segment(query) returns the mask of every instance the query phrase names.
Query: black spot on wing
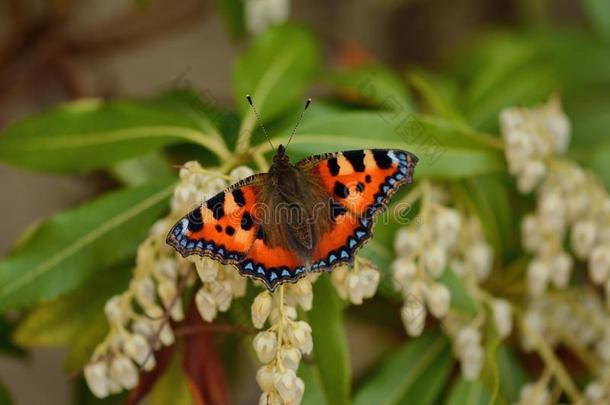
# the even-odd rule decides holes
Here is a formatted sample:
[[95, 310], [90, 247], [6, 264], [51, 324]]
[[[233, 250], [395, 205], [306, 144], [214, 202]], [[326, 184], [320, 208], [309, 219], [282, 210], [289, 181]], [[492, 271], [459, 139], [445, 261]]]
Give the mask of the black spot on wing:
[[341, 198], [347, 198], [349, 194], [349, 189], [342, 183], [338, 181], [336, 181], [334, 185], [334, 187], [333, 191], [335, 195]]
[[328, 168], [332, 176], [337, 176], [340, 170], [337, 159], [335, 156], [327, 161]]
[[230, 236], [234, 235], [235, 231], [235, 230], [231, 225], [227, 226], [225, 230], [226, 234]]
[[259, 227], [257, 231], [256, 238], [256, 239], [263, 240], [264, 240], [264, 233], [262, 229], [262, 227]]
[[232, 192], [232, 193], [235, 203], [240, 207], [241, 207], [245, 206], [245, 202], [246, 203], [244, 194], [241, 189], [237, 189]]
[[359, 182], [358, 182], [356, 186], [356, 190], [361, 193], [363, 191], [365, 187], [363, 183]]
[[371, 176], [367, 174], [365, 177], [365, 181], [366, 183], [370, 183], [372, 180]]
[[372, 150], [373, 156], [379, 168], [383, 169], [387, 169], [391, 167], [392, 165], [392, 160], [388, 155], [387, 151], [381, 150]]
[[244, 212], [242, 216], [240, 225], [243, 230], [247, 231], [251, 229], [253, 225], [253, 220], [251, 216], [248, 212]]
[[363, 150], [358, 150], [356, 151], [352, 151], [344, 152], [343, 155], [350, 163], [356, 172], [365, 172], [365, 165], [364, 160], [365, 154]]
[[188, 230], [191, 232], [197, 232], [201, 230], [203, 226], [203, 221], [202, 219], [201, 208], [199, 207], [189, 213], [187, 217], [188, 221]]
[[333, 222], [335, 222], [337, 217], [344, 215], [347, 211], [347, 210], [342, 204], [338, 203], [334, 200], [330, 200], [329, 209], [330, 207], [330, 217]]
[[220, 231], [221, 233], [223, 229], [221, 225], [218, 224], [216, 225], [215, 226], [216, 231], [220, 233]]
[[207, 201], [207, 208], [211, 210], [215, 219], [218, 220], [222, 218], [225, 214], [224, 211], [225, 193], [220, 193]]

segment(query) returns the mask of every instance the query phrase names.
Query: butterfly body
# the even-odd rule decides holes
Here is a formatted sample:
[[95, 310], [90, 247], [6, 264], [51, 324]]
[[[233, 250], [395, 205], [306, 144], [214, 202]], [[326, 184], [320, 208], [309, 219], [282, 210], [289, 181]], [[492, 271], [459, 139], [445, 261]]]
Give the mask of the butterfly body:
[[411, 182], [417, 158], [407, 151], [376, 149], [338, 152], [312, 156], [294, 164], [290, 162], [284, 147], [280, 145], [268, 173], [254, 175], [228, 188], [192, 211], [174, 226], [167, 237], [167, 242], [184, 256], [197, 255], [213, 258], [224, 264], [232, 264], [243, 274], [263, 281], [270, 291], [283, 282], [295, 282], [309, 271], [330, 270], [338, 265], [352, 263], [357, 250], [371, 237], [375, 218], [385, 207], [390, 197], [404, 184]]

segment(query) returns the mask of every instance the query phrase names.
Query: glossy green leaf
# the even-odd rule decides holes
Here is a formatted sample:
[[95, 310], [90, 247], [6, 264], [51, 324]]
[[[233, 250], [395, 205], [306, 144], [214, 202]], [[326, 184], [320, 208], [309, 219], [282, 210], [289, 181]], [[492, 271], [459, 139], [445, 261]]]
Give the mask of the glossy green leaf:
[[456, 310], [464, 315], [473, 316], [476, 314], [476, 308], [475, 303], [463, 282], [449, 267], [437, 281], [445, 285], [449, 289], [451, 298], [451, 308]]
[[602, 38], [610, 42], [610, 3], [606, 0], [582, 0], [583, 5], [586, 13], [593, 26]]
[[2, 381], [0, 381], [0, 405], [12, 405], [13, 401], [7, 387], [4, 385]]
[[96, 344], [100, 342], [107, 332], [108, 327], [103, 308], [106, 301], [113, 295], [122, 292], [127, 286], [132, 273], [130, 266], [120, 265], [96, 275], [78, 290], [59, 298], [39, 306], [25, 316], [14, 333], [13, 339], [20, 346], [29, 348], [40, 347], [52, 347], [69, 346], [69, 352], [66, 362], [66, 367], [70, 372], [82, 365], [91, 354]]
[[242, 36], [245, 32], [245, 19], [244, 0], [214, 0], [222, 16], [228, 31], [234, 38]]
[[[456, 178], [500, 171], [504, 169], [504, 159], [502, 153], [492, 145], [494, 141], [469, 129], [442, 119], [434, 117], [395, 113], [359, 112], [350, 112], [321, 116], [303, 123], [290, 145], [289, 152], [294, 160], [310, 155], [332, 151], [368, 148], [395, 148], [407, 150], [416, 154], [420, 160], [415, 171], [415, 178]], [[286, 143], [286, 136], [273, 139], [274, 144]]]
[[433, 404], [438, 398], [448, 377], [452, 367], [453, 359], [448, 340], [438, 330], [434, 330], [408, 342], [401, 348], [391, 354], [388, 358], [362, 386], [356, 393], [354, 403], [355, 405], [376, 404], [383, 405], [408, 403], [413, 404]]
[[507, 185], [497, 176], [481, 176], [464, 179], [462, 184], [463, 188], [459, 194], [460, 198], [478, 215], [486, 235], [493, 247], [497, 255], [496, 259], [501, 259], [503, 250], [515, 236], [513, 226], [512, 213], [507, 190]]
[[324, 393], [324, 388], [321, 379], [319, 369], [315, 364], [310, 364], [302, 362], [299, 368], [298, 373], [299, 377], [303, 380], [306, 388], [301, 403], [303, 405], [330, 405], [327, 398]]
[[151, 405], [164, 405], [168, 404], [183, 405], [190, 405], [193, 403], [191, 399], [184, 372], [181, 365], [181, 352], [176, 350], [173, 355], [170, 365], [163, 373], [159, 380], [154, 385], [152, 390], [148, 396], [148, 403]]
[[39, 226], [34, 234], [19, 248], [0, 261], [0, 310], [30, 307], [43, 301], [50, 300], [77, 288], [97, 271], [104, 271], [114, 264], [122, 262], [133, 255], [137, 247], [145, 237], [151, 224], [167, 209], [167, 202], [174, 188], [173, 180], [165, 180], [147, 184], [139, 187], [125, 189], [110, 193], [77, 208], [54, 215]]
[[519, 361], [512, 350], [507, 344], [501, 344], [495, 354], [495, 360], [498, 367], [498, 371], [500, 380], [500, 394], [509, 403], [513, 403], [519, 399], [520, 391], [521, 387], [527, 383], [528, 377]]
[[329, 72], [323, 76], [323, 80], [331, 84], [348, 98], [357, 101], [363, 101], [374, 105], [384, 110], [394, 110], [404, 112], [414, 112], [413, 102], [407, 87], [401, 78], [393, 72], [380, 65], [370, 65], [349, 69], [345, 69]]
[[25, 168], [60, 173], [84, 172], [94, 169], [107, 167], [116, 162], [152, 152], [172, 143], [185, 142], [194, 142], [218, 151], [220, 142], [210, 123], [202, 124], [202, 118], [192, 111], [188, 104], [179, 104], [162, 99], [149, 101], [127, 101], [103, 102], [99, 100], [83, 100], [64, 104], [37, 115], [29, 117], [17, 122], [0, 132], [0, 161]]
[[466, 380], [461, 377], [453, 386], [449, 395], [447, 402], [448, 405], [486, 405], [490, 404], [491, 396], [483, 384], [478, 381], [470, 381]]
[[305, 100], [303, 93], [308, 86], [313, 73], [317, 70], [319, 59], [317, 44], [309, 33], [305, 29], [289, 25], [271, 28], [257, 38], [250, 48], [240, 56], [234, 68], [233, 80], [235, 99], [244, 119], [241, 132], [254, 130], [256, 121], [254, 113], [246, 101], [245, 96], [250, 94], [262, 120], [267, 121], [274, 119], [287, 110], [294, 106], [295, 102]]
[[314, 297], [312, 310], [307, 313], [307, 319], [312, 328], [312, 335], [314, 347], [313, 355], [326, 402], [330, 404], [348, 404], [350, 400], [350, 371], [347, 342], [343, 321], [343, 309], [342, 304], [328, 276], [322, 275], [314, 285]]

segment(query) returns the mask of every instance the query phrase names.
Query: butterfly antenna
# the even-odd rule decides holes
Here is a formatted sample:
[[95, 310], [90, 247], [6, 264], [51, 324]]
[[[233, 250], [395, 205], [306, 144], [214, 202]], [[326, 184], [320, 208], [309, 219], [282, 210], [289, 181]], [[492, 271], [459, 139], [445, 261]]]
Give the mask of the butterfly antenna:
[[249, 103], [255, 114], [257, 120], [264, 133], [266, 138], [270, 145], [273, 150], [275, 151], [275, 149], [273, 145], [270, 140], [269, 136], [266, 129], [263, 124], [259, 114], [256, 108], [253, 103], [252, 99], [250, 95], [246, 95], [247, 100]]
[[311, 98], [308, 98], [306, 102], [305, 106], [301, 113], [297, 122], [291, 133], [288, 141], [286, 145], [286, 147], [289, 145], [298, 127], [299, 126], [305, 112], [309, 106], [311, 102]]

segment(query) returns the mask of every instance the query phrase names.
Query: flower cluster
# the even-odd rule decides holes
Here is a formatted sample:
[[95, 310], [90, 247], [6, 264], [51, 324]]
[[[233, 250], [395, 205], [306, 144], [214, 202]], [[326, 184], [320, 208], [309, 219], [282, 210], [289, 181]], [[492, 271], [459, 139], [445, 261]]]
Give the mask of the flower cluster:
[[259, 400], [260, 405], [274, 404], [281, 404], [298, 405], [301, 401], [305, 388], [304, 383], [296, 374], [302, 356], [311, 353], [313, 346], [310, 325], [304, 321], [297, 319], [297, 305], [304, 310], [310, 310], [313, 298], [311, 278], [303, 278], [295, 284], [281, 285], [273, 295], [266, 291], [260, 293], [253, 302], [251, 310], [253, 326], [261, 330], [268, 321], [270, 325], [269, 329], [259, 332], [254, 338], [253, 345], [256, 353], [263, 366], [257, 371], [256, 379], [263, 392]]
[[479, 221], [474, 217], [463, 214], [456, 209], [448, 206], [449, 197], [440, 189], [425, 183], [422, 186], [421, 206], [418, 218], [414, 222], [418, 225], [403, 227], [397, 232], [394, 246], [397, 256], [396, 260], [392, 263], [392, 271], [395, 288], [402, 293], [404, 302], [401, 314], [407, 333], [412, 336], [419, 336], [424, 328], [427, 311], [445, 323], [447, 333], [454, 338], [454, 350], [461, 363], [464, 376], [469, 379], [476, 379], [480, 373], [483, 363], [483, 352], [480, 329], [485, 319], [484, 311], [474, 319], [465, 319], [463, 315], [452, 311], [450, 307], [451, 293], [441, 279], [445, 271], [452, 271], [461, 279], [473, 299], [484, 301], [492, 310], [497, 329], [502, 336], [508, 336], [512, 328], [512, 313], [510, 305], [504, 300], [489, 300], [482, 292], [479, 283], [487, 279], [491, 272], [493, 264], [493, 250], [486, 240]]
[[556, 99], [552, 99], [548, 104], [532, 110], [512, 108], [505, 110], [501, 115], [503, 134], [507, 144], [506, 155], [510, 168], [521, 167], [524, 156], [534, 156], [527, 150], [516, 150], [518, 144], [521, 149], [530, 144], [545, 152], [537, 162], [545, 168], [535, 181], [525, 181], [532, 187], [519, 188], [523, 191], [536, 191], [537, 203], [535, 212], [526, 215], [522, 222], [522, 241], [524, 248], [535, 256], [528, 266], [528, 288], [533, 297], [541, 295], [550, 283], [557, 288], [564, 288], [568, 285], [575, 258], [564, 249], [566, 237], [570, 242], [571, 250], [576, 259], [587, 261], [590, 278], [596, 284], [605, 286], [610, 305], [610, 198], [595, 176], [568, 160], [558, 158], [552, 153], [565, 151], [569, 135], [569, 124]]
[[361, 305], [364, 299], [372, 298], [376, 293], [380, 277], [380, 273], [370, 261], [356, 255], [355, 263], [351, 269], [347, 266], [340, 266], [334, 269], [331, 274], [331, 280], [339, 295], [343, 299], [348, 299], [353, 305]]
[[189, 162], [180, 171], [180, 182], [174, 191], [170, 214], [153, 225], [149, 236], [138, 249], [133, 277], [127, 291], [111, 298], [105, 305], [105, 312], [111, 329], [104, 340], [99, 344], [84, 371], [86, 380], [92, 392], [101, 398], [125, 389], [131, 389], [138, 383], [139, 369], [150, 370], [155, 367], [154, 351], [174, 343], [174, 335], [169, 323], [170, 319], [177, 322], [185, 318], [181, 294], [184, 287], [195, 282], [198, 273], [203, 284], [196, 296], [197, 307], [205, 320], [210, 321], [215, 318], [217, 311], [227, 311], [233, 297], [245, 294], [245, 280], [233, 271], [213, 262], [201, 259], [194, 260], [195, 267], [191, 261], [183, 260], [165, 243], [165, 238], [171, 226], [191, 209], [228, 186], [226, 180], [236, 181], [253, 173], [248, 167], [235, 168], [227, 178], [220, 173], [204, 170], [197, 162]]

